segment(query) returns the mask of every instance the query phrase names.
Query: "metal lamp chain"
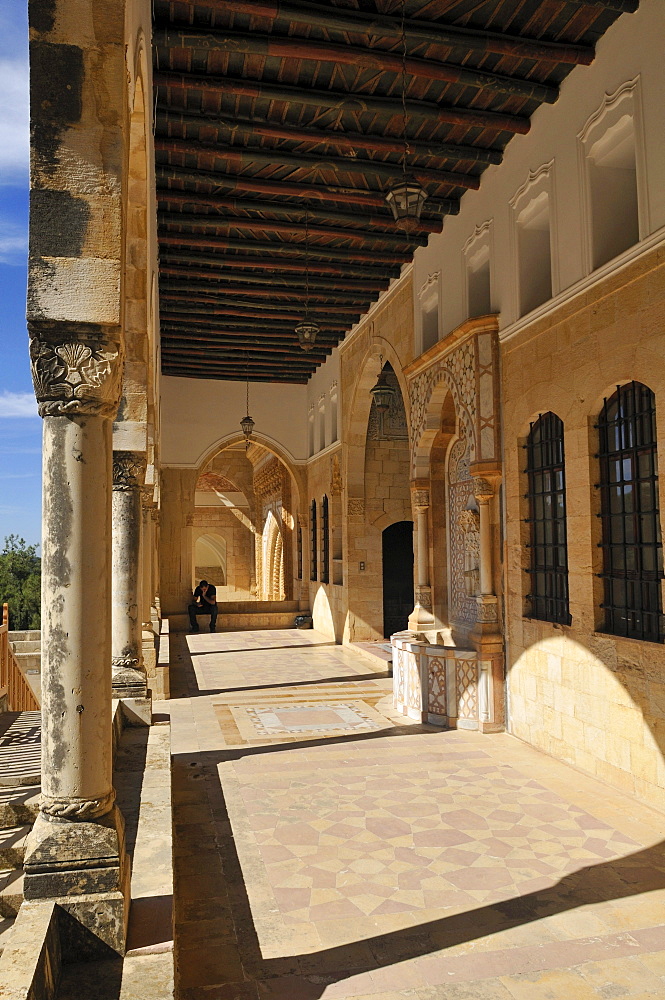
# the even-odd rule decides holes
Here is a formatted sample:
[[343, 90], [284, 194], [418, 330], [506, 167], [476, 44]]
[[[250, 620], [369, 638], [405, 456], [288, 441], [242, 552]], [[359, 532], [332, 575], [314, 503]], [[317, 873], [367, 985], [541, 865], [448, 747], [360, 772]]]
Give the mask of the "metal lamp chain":
[[404, 177], [406, 177], [407, 167], [407, 157], [410, 150], [407, 135], [406, 85], [406, 59], [407, 53], [405, 23], [405, 0], [402, 0], [401, 7], [401, 30], [402, 52], [402, 78], [401, 97], [402, 101], [403, 135], [404, 146], [402, 160], [402, 168]]

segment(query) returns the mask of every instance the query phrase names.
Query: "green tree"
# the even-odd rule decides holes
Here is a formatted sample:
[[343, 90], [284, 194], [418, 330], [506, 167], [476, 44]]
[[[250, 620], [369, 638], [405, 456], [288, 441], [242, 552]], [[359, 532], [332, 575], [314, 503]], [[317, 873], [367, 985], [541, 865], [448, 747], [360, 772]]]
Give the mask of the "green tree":
[[0, 604], [9, 603], [9, 622], [11, 630], [37, 629], [41, 628], [41, 560], [36, 554], [36, 546], [27, 544], [24, 539], [12, 534], [5, 538], [3, 550], [0, 554]]

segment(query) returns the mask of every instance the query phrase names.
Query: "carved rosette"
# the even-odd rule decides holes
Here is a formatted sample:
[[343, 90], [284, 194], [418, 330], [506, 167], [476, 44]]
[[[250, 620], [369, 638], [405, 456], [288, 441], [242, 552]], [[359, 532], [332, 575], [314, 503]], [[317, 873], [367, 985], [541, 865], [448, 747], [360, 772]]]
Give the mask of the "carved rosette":
[[88, 821], [103, 816], [111, 810], [114, 804], [116, 795], [113, 787], [106, 796], [93, 799], [74, 797], [59, 797], [42, 794], [40, 801], [40, 811], [48, 816], [73, 821]]
[[58, 344], [39, 338], [32, 333], [30, 347], [30, 358], [33, 382], [40, 416], [83, 415], [115, 416], [120, 398], [122, 367], [122, 358], [119, 346], [108, 341], [89, 342], [92, 338], [74, 340]]
[[489, 503], [494, 495], [494, 487], [491, 481], [481, 477], [473, 478], [473, 491], [478, 503]]
[[142, 489], [142, 482], [145, 471], [145, 458], [138, 453], [114, 451], [113, 456], [113, 490], [123, 492], [138, 491]]

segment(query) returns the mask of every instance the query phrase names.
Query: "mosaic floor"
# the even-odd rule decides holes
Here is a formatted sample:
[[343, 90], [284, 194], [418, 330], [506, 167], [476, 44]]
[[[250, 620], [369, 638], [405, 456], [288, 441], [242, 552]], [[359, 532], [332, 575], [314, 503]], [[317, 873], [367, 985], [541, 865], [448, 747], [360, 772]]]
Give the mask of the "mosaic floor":
[[173, 702], [176, 883], [176, 948], [182, 1000], [312, 1000], [349, 997], [388, 1000], [574, 1000], [665, 997], [665, 851], [662, 844], [664, 817], [506, 736], [444, 731], [407, 722], [391, 712], [391, 682], [380, 662], [327, 643], [317, 632], [282, 631], [193, 635], [177, 639]]

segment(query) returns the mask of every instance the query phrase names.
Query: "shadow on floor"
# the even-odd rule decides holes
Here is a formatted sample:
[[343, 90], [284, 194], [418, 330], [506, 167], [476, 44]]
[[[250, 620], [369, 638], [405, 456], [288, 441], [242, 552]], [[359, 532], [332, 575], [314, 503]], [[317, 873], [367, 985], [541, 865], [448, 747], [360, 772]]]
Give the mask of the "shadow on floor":
[[[665, 842], [615, 860], [591, 865], [563, 877], [556, 885], [431, 921], [335, 947], [272, 959], [263, 959], [244, 880], [251, 872], [243, 874], [218, 772], [219, 764], [247, 756], [371, 739], [387, 739], [437, 730], [428, 726], [411, 726], [392, 730], [225, 751], [177, 755], [173, 758], [176, 956], [180, 1000], [318, 1000], [331, 985], [373, 970], [387, 969], [402, 961], [423, 956], [590, 904], [613, 901], [665, 887]], [[181, 681], [192, 697], [199, 693], [191, 663], [183, 663]], [[565, 951], [568, 942], [558, 942]], [[653, 950], [665, 945], [664, 939]]]

